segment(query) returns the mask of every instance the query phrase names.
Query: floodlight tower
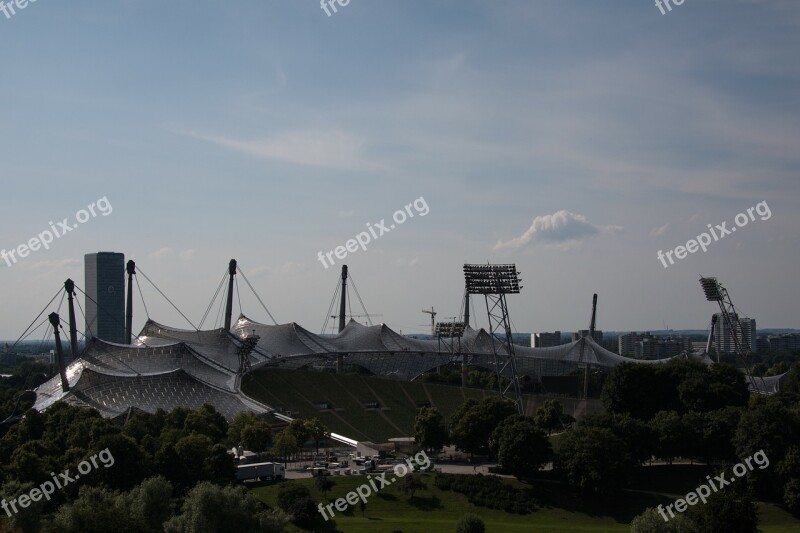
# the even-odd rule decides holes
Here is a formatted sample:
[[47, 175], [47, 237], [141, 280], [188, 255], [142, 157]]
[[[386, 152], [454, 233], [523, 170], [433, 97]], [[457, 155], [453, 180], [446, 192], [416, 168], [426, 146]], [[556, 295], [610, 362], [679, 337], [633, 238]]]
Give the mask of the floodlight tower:
[[462, 386], [466, 386], [466, 357], [461, 350], [461, 338], [463, 337], [465, 326], [464, 322], [436, 322], [434, 333], [438, 340], [438, 353], [449, 352], [451, 364], [459, 355], [461, 359]]
[[724, 323], [727, 327], [733, 340], [736, 355], [741, 358], [747, 376], [754, 390], [758, 390], [755, 381], [750, 372], [747, 362], [747, 358], [750, 352], [750, 348], [745, 346], [742, 338], [738, 315], [729, 295], [727, 290], [718, 281], [715, 277], [701, 277], [700, 282], [703, 290], [708, 301], [714, 301], [718, 303]]
[[[499, 265], [476, 265], [464, 264], [464, 272], [467, 292], [471, 294], [480, 294], [484, 295], [486, 303], [495, 369], [501, 396], [506, 396], [513, 389], [514, 400], [519, 413], [523, 415], [523, 406], [521, 390], [517, 373], [515, 354], [506, 299], [506, 294], [519, 294], [521, 287], [515, 264]], [[505, 360], [501, 366], [498, 355], [497, 342], [502, 343], [506, 350]], [[502, 376], [507, 370], [510, 374], [510, 383], [504, 387], [502, 383]], [[506, 336], [502, 339], [498, 333], [502, 329]]]

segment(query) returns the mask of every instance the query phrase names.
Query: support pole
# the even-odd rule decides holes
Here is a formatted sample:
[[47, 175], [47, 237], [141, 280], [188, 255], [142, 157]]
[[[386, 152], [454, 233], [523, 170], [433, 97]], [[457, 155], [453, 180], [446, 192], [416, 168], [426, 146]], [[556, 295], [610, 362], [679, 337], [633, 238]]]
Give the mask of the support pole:
[[59, 315], [56, 313], [51, 313], [49, 316], [49, 321], [53, 327], [55, 339], [56, 352], [62, 387], [62, 391], [66, 393], [70, 389], [68, 381], [66, 377], [66, 367], [63, 354], [59, 331], [60, 321]]
[[[592, 312], [592, 316], [590, 326], [589, 336], [594, 340], [593, 336], [594, 338], [596, 323], [597, 295], [596, 292], [593, 296]], [[584, 385], [583, 390], [583, 395], [584, 399], [588, 399], [588, 388], [589, 374], [590, 364], [585, 361]]]
[[[706, 353], [710, 358], [711, 351], [714, 347], [715, 337], [715, 329], [718, 317], [716, 313], [712, 316], [711, 327], [706, 347]], [[717, 363], [719, 363], [719, 351], [717, 351]]]
[[470, 303], [469, 292], [465, 291], [465, 296], [464, 301], [465, 305], [464, 316], [464, 323], [466, 327], [470, 327]]
[[133, 280], [133, 276], [135, 273], [135, 263], [133, 260], [129, 260], [126, 265], [126, 269], [128, 276], [127, 298], [126, 315], [126, 339], [128, 344], [131, 344], [132, 334], [133, 303], [133, 294], [132, 290]]
[[65, 280], [65, 291], [67, 292], [68, 300], [69, 327], [71, 350], [71, 355], [72, 361], [76, 360], [78, 356], [77, 333], [77, 328], [74, 304], [74, 283], [71, 279]]
[[341, 300], [339, 316], [339, 333], [345, 328], [346, 323], [345, 319], [346, 313], [346, 299], [347, 289], [346, 291], [348, 273], [348, 269], [347, 265], [343, 265], [342, 268]]
[[231, 325], [233, 301], [234, 280], [237, 268], [237, 262], [235, 259], [231, 259], [229, 265], [229, 281], [224, 326], [226, 331], [230, 331]]

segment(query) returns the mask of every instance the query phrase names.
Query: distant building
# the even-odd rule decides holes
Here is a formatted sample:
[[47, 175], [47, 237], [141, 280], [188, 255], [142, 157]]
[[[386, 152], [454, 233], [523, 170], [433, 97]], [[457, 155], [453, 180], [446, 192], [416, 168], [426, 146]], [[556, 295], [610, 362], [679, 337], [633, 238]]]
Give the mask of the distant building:
[[126, 344], [130, 341], [125, 338], [125, 275], [124, 254], [111, 252], [99, 252], [85, 255], [85, 283], [86, 299], [85, 304], [86, 326], [86, 336], [87, 340], [94, 338], [116, 343]]
[[758, 336], [756, 340], [756, 349], [758, 353], [768, 353], [771, 351], [770, 347], [769, 336]]
[[548, 332], [536, 333], [531, 335], [531, 345], [534, 347], [550, 347], [562, 345], [561, 336], [561, 331], [556, 331], [554, 332]]
[[653, 339], [654, 337], [648, 332], [632, 332], [618, 336], [618, 354], [625, 356], [630, 356], [635, 355], [637, 346], [641, 342], [647, 339]]
[[[738, 325], [738, 329], [741, 341], [744, 348], [752, 352], [756, 352], [757, 348], [756, 320], [752, 318], [743, 318], [739, 319], [735, 313], [731, 315], [732, 321]], [[715, 341], [715, 347], [718, 353], [735, 353], [735, 344], [731, 332], [722, 315], [718, 312], [714, 331]]]
[[636, 343], [634, 355], [646, 359], [658, 359], [676, 355], [685, 351], [689, 352], [692, 348], [692, 344], [689, 337], [668, 337], [663, 339], [652, 336]]
[[[589, 330], [580, 330], [577, 332], [573, 332], [571, 338], [572, 342], [576, 341], [583, 337], [588, 337], [590, 332]], [[596, 343], [602, 344], [603, 336], [603, 332], [600, 330], [596, 330], [593, 338]]]
[[[790, 334], [775, 335], [771, 335], [766, 338], [768, 346], [768, 351], [774, 353], [785, 352], [787, 351], [792, 352], [800, 350], [800, 334], [796, 333], [788, 333]], [[764, 337], [759, 337], [760, 342]]]

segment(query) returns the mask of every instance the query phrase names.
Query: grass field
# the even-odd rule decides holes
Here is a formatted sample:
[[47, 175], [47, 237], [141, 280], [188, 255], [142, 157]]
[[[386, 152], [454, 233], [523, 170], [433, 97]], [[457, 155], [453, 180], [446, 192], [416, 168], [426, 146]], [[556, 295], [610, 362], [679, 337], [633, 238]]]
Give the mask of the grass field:
[[[331, 522], [320, 521], [318, 531], [341, 531], [347, 533], [388, 533], [400, 531], [404, 533], [423, 533], [455, 531], [455, 524], [463, 514], [470, 512], [479, 515], [486, 524], [488, 533], [541, 531], [568, 532], [628, 532], [631, 518], [647, 507], [670, 502], [670, 498], [637, 493], [625, 493], [615, 501], [616, 511], [608, 511], [606, 506], [596, 504], [592, 505], [567, 493], [550, 491], [543, 494], [541, 507], [531, 514], [517, 515], [471, 505], [463, 495], [454, 492], [442, 491], [434, 487], [433, 474], [421, 476], [428, 488], [418, 492], [412, 500], [399, 490], [391, 486], [370, 497], [363, 517], [358, 508], [337, 514]], [[760, 527], [766, 533], [788, 533], [800, 530], [800, 522], [774, 505], [762, 504], [760, 508]], [[336, 484], [325, 496], [315, 490], [311, 478], [295, 482], [306, 486], [318, 502], [332, 501], [347, 494], [366, 481], [362, 476], [333, 477]], [[253, 493], [274, 508], [278, 485], [272, 485], [253, 489]], [[303, 531], [293, 525], [288, 531]], [[513, 485], [518, 482], [509, 480]]]
[[[338, 374], [323, 372], [266, 368], [247, 375], [242, 382], [242, 392], [256, 400], [274, 407], [289, 410], [294, 417], [319, 417], [332, 431], [360, 441], [385, 442], [388, 438], [413, 436], [413, 423], [420, 402], [429, 402], [449, 418], [458, 407], [468, 398], [480, 399], [497, 393], [490, 391], [438, 384], [410, 382], [347, 374]], [[549, 396], [531, 395], [524, 398], [527, 412], [533, 413], [536, 407]], [[571, 414], [586, 407], [576, 400], [561, 398], [565, 412]], [[599, 410], [599, 402], [590, 399], [590, 410]], [[330, 404], [332, 409], [322, 409], [317, 406], [324, 403]], [[366, 407], [375, 402], [379, 403], [379, 409]]]

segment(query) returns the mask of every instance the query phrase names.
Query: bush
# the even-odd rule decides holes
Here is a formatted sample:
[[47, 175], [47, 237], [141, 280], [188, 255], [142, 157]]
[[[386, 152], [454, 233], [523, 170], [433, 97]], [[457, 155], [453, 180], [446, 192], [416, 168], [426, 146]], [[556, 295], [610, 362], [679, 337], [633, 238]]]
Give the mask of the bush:
[[456, 526], [456, 533], [485, 533], [485, 525], [481, 518], [473, 514], [465, 514], [458, 522]]
[[310, 525], [318, 515], [316, 502], [310, 497], [302, 497], [292, 502], [288, 510], [292, 520], [296, 524], [303, 526]]
[[281, 509], [291, 514], [291, 508], [294, 502], [301, 499], [311, 497], [309, 490], [305, 487], [294, 483], [288, 482], [282, 484], [278, 490], [277, 499], [277, 506]]
[[533, 494], [531, 490], [520, 490], [505, 484], [498, 477], [478, 475], [466, 476], [437, 474], [434, 482], [435, 486], [441, 490], [452, 491], [464, 494], [473, 505], [520, 514], [527, 514], [535, 510]]

